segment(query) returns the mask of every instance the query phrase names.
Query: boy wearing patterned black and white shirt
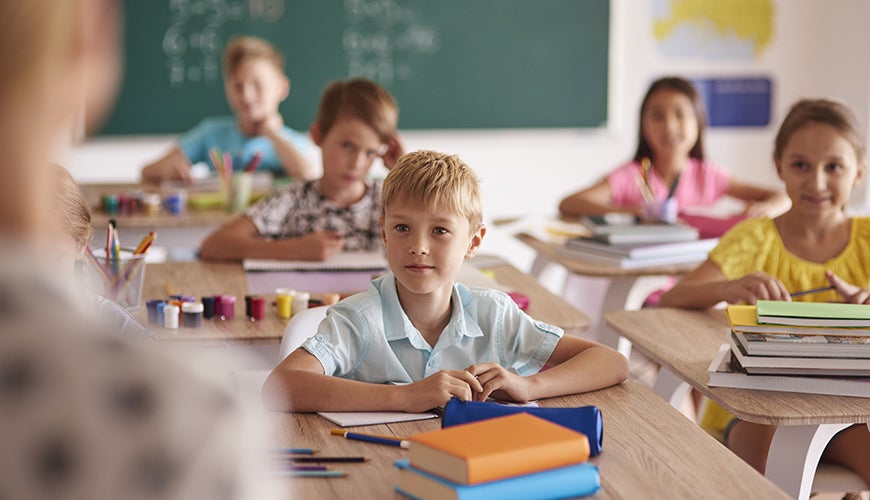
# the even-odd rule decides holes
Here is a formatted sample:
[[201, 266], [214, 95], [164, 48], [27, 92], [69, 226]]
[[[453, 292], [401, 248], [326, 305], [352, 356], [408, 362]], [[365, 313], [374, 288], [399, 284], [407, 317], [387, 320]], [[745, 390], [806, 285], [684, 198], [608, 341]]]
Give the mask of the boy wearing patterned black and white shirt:
[[315, 123], [310, 128], [311, 137], [322, 150], [323, 177], [312, 181], [296, 181], [274, 192], [268, 197], [216, 230], [203, 241], [199, 252], [202, 259], [240, 260], [246, 258], [260, 258], [322, 261], [340, 251], [363, 251], [378, 248], [380, 238], [379, 217], [381, 181], [366, 178], [376, 157], [381, 157], [385, 166], [390, 169], [402, 152], [402, 146], [397, 134], [398, 107], [390, 94], [376, 83], [362, 78], [354, 78], [331, 83], [322, 94]]

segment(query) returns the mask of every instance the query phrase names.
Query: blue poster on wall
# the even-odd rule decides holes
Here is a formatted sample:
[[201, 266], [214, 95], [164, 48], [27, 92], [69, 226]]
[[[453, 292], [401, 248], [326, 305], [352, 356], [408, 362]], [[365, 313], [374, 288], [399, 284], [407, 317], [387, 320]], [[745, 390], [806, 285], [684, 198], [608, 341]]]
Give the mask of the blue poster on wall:
[[692, 79], [704, 101], [708, 116], [708, 126], [713, 127], [763, 127], [768, 126], [770, 122], [772, 101], [772, 83], [770, 78], [762, 77], [748, 77], [734, 78], [727, 77], [721, 78]]

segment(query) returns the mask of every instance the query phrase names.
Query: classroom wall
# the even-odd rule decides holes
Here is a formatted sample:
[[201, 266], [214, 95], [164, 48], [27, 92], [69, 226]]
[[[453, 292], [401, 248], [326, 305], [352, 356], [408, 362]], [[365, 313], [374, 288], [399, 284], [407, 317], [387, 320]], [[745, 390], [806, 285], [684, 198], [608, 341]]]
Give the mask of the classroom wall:
[[[680, 74], [690, 77], [741, 76], [768, 76], [774, 80], [772, 125], [762, 128], [712, 129], [707, 132], [708, 157], [730, 168], [734, 176], [768, 186], [779, 185], [770, 158], [775, 128], [790, 103], [803, 96], [826, 96], [838, 98], [850, 105], [865, 128], [870, 114], [870, 34], [865, 26], [870, 17], [870, 2], [859, 0], [776, 0], [775, 36], [770, 46], [754, 61], [734, 61], [668, 58], [652, 40], [652, 7], [665, 4], [663, 0], [612, 0], [612, 16], [610, 126], [592, 130], [566, 129], [470, 131], [416, 131], [403, 133], [408, 149], [427, 148], [457, 153], [478, 171], [484, 185], [486, 215], [491, 218], [531, 214], [553, 214], [560, 197], [594, 181], [630, 157], [636, 145], [638, 105], [650, 81], [663, 74]], [[90, 139], [61, 160], [81, 182], [136, 181], [141, 164], [162, 154], [172, 143], [172, 137], [112, 138]], [[508, 254], [517, 264], [524, 264], [530, 253], [515, 254], [507, 239], [495, 239], [488, 251]]]

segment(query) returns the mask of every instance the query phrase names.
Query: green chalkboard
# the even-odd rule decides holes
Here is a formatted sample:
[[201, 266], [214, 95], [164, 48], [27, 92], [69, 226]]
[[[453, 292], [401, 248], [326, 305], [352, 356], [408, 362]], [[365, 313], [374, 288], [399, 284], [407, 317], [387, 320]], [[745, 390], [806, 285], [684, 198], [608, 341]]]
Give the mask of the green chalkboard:
[[289, 126], [303, 130], [312, 122], [321, 90], [330, 80], [359, 75], [375, 79], [391, 91], [400, 104], [400, 129], [510, 128], [523, 127], [599, 127], [606, 123], [609, 17], [609, 0], [130, 0], [126, 0], [125, 75], [117, 106], [103, 134], [180, 133], [192, 127], [204, 117], [231, 113], [223, 95], [220, 54], [227, 40], [237, 34], [254, 34], [272, 41], [284, 54], [291, 83], [291, 95], [280, 108]]

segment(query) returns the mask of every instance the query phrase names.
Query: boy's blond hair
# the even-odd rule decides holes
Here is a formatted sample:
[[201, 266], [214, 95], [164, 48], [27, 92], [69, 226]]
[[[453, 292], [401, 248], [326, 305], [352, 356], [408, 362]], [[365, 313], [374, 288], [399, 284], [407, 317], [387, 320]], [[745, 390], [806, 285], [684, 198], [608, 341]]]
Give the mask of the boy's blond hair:
[[52, 165], [52, 177], [55, 184], [55, 216], [61, 228], [71, 236], [79, 247], [83, 248], [87, 246], [93, 233], [91, 221], [91, 213], [82, 190], [66, 168], [58, 165]]
[[319, 104], [315, 121], [322, 135], [326, 135], [339, 118], [350, 116], [359, 119], [371, 127], [377, 134], [383, 143], [387, 143], [396, 133], [398, 118], [398, 107], [394, 99], [385, 89], [375, 82], [364, 78], [352, 78], [332, 82], [324, 89]]
[[443, 210], [458, 214], [467, 218], [473, 232], [483, 226], [482, 204], [479, 179], [473, 170], [457, 156], [428, 150], [423, 150], [408, 153], [400, 157], [384, 181], [382, 191], [381, 215], [383, 216], [393, 203], [418, 202], [427, 208]]
[[267, 41], [261, 38], [248, 36], [241, 36], [232, 38], [225, 48], [223, 56], [223, 68], [225, 78], [233, 75], [243, 62], [255, 59], [263, 59], [269, 62], [282, 74], [284, 73], [284, 62], [283, 57], [274, 46]]

